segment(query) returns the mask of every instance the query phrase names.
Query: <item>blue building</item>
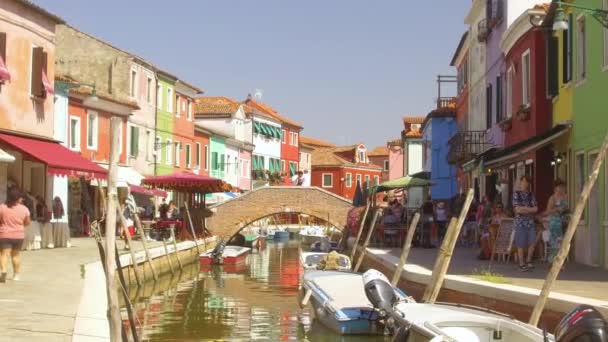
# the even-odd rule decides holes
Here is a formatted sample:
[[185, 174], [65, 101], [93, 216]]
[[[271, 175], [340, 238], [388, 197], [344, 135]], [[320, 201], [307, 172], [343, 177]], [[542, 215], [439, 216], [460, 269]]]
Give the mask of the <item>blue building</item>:
[[433, 201], [442, 200], [450, 200], [458, 194], [456, 168], [448, 163], [449, 141], [452, 136], [457, 133], [456, 111], [453, 106], [446, 105], [438, 108], [430, 112], [423, 123], [422, 127], [424, 146], [423, 158], [424, 170], [430, 173], [431, 181], [435, 184], [431, 189], [431, 198]]

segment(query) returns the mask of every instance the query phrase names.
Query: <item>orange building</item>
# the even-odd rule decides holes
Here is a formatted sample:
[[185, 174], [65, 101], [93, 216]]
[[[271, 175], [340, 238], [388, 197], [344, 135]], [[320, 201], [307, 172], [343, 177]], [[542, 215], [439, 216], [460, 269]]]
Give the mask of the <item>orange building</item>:
[[388, 147], [384, 146], [379, 146], [368, 152], [368, 157], [371, 163], [378, 166], [382, 168], [381, 182], [388, 181], [389, 179], [389, 151]]
[[[177, 80], [175, 86], [174, 116], [173, 119], [173, 141], [174, 147], [173, 152], [175, 155], [173, 159], [175, 172], [191, 172], [200, 174], [204, 148], [205, 140], [197, 137], [195, 133], [194, 116], [194, 107], [195, 97], [202, 94], [202, 90], [194, 86], [188, 84], [181, 80]], [[208, 138], [205, 143], [208, 145]]]

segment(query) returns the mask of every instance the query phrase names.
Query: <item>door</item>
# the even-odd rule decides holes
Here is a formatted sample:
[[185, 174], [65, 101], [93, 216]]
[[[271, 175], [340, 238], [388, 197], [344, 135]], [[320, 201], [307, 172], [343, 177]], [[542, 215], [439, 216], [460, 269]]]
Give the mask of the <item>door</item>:
[[[588, 223], [587, 225], [589, 230], [591, 263], [600, 266], [600, 231], [601, 227], [600, 212], [600, 206], [598, 188], [598, 182], [596, 181], [593, 187], [588, 200]], [[588, 173], [592, 172], [593, 165], [598, 155], [597, 153], [589, 154], [588, 167]]]

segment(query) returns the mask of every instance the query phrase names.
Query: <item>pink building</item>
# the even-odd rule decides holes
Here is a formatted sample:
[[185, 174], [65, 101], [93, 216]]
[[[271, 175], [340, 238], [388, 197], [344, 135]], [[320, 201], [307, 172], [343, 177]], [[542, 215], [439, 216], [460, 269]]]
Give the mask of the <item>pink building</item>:
[[388, 173], [388, 180], [391, 180], [403, 177], [404, 175], [404, 168], [403, 170], [404, 162], [404, 156], [403, 143], [401, 139], [395, 139], [387, 143], [388, 151], [389, 168]]
[[244, 190], [250, 190], [252, 187], [250, 172], [250, 167], [251, 163], [253, 146], [245, 146], [239, 150], [239, 159], [241, 164], [240, 173], [238, 176], [238, 185], [239, 189]]

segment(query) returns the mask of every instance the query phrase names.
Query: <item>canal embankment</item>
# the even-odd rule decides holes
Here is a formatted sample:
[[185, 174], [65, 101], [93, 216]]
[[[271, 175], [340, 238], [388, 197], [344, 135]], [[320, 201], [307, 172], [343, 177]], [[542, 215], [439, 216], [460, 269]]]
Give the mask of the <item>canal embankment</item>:
[[[548, 271], [548, 265], [538, 265], [534, 271], [525, 273], [517, 272], [512, 264], [494, 264], [492, 268], [496, 274], [500, 274], [500, 282], [493, 282], [475, 278], [476, 273], [489, 267], [489, 261], [477, 261], [471, 249], [457, 249], [454, 254], [451, 265], [439, 295], [438, 301], [459, 303], [478, 306], [508, 314], [522, 321], [527, 321], [539, 295], [545, 276]], [[608, 272], [587, 268], [585, 273], [580, 272], [584, 267], [570, 264], [559, 279], [549, 298], [541, 319], [541, 325], [552, 331], [564, 314], [580, 304], [589, 304], [598, 308], [603, 314], [608, 316], [608, 298], [606, 290], [607, 283], [604, 278]], [[413, 249], [401, 275], [399, 287], [417, 300], [421, 299], [427, 284], [431, 281], [432, 270], [437, 253], [437, 249]], [[392, 249], [369, 248], [362, 265], [363, 270], [374, 268], [391, 277], [398, 264], [400, 250]]]

